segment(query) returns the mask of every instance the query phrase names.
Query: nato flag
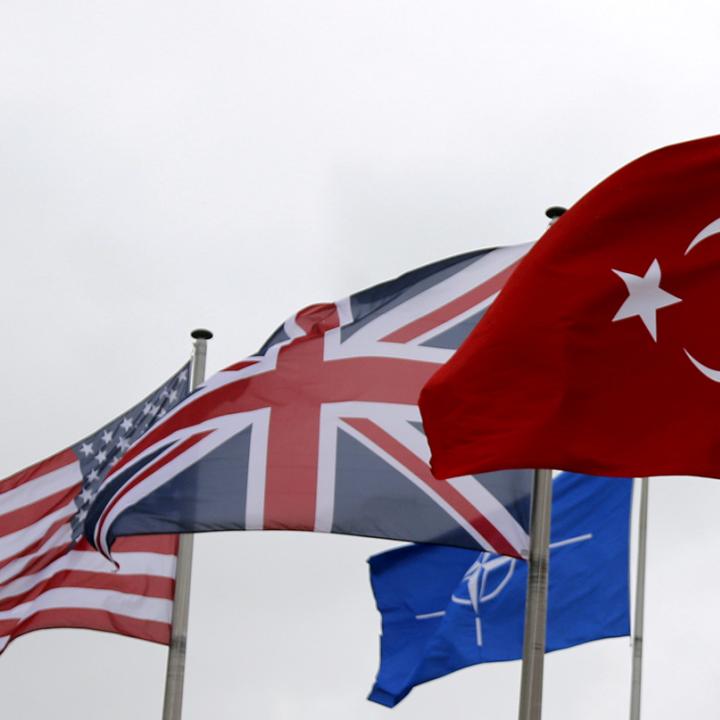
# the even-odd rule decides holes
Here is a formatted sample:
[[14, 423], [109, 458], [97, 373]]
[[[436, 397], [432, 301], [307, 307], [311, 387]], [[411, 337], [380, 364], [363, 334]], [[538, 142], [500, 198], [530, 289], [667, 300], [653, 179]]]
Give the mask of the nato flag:
[[[411, 545], [370, 557], [371, 584], [382, 619], [381, 665], [369, 699], [390, 707], [401, 701], [414, 686], [477, 663], [519, 659], [522, 654], [527, 565], [523, 561], [499, 555], [431, 545]], [[563, 473], [554, 479], [548, 607], [547, 651], [562, 649], [601, 638], [629, 635], [629, 534], [632, 480], [627, 478], [609, 478]]]

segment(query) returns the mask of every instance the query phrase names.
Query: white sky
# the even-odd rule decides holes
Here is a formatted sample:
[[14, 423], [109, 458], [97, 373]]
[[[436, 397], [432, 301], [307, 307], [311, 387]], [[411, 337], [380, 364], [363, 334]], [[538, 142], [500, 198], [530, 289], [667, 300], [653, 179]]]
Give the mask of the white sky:
[[[654, 147], [719, 131], [718, 2], [484, 3], [443, 0], [124, 2], [0, 1], [0, 335], [3, 339], [0, 477], [65, 447], [132, 404], [176, 369], [190, 353], [189, 330], [202, 325], [216, 332], [208, 353], [211, 373], [253, 352], [284, 318], [308, 303], [335, 299], [429, 261], [478, 247], [534, 240], [545, 228], [544, 208], [573, 202], [615, 168]], [[516, 716], [519, 663], [471, 668], [418, 689], [393, 712], [364, 701], [377, 667], [379, 623], [367, 579], [366, 557], [393, 545], [383, 541], [281, 533], [237, 533], [199, 537], [196, 543], [185, 717], [300, 719], [436, 718], [453, 714], [506, 720]], [[717, 614], [720, 484], [708, 479], [654, 479], [651, 492], [644, 711], [653, 720], [715, 716], [720, 699]], [[159, 718], [166, 650], [138, 641], [82, 631], [42, 631], [17, 640], [0, 660], [2, 715], [8, 718]], [[629, 705], [630, 647], [622, 638], [552, 655], [546, 660], [546, 717], [565, 720], [623, 717]]]

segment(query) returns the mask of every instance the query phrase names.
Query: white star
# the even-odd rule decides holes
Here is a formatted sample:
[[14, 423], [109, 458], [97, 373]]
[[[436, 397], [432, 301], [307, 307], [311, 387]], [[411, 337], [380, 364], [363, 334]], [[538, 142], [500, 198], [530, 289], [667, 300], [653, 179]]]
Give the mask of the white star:
[[83, 443], [80, 449], [80, 450], [86, 458], [87, 457], [92, 454], [93, 450], [92, 444], [87, 443]]
[[93, 469], [88, 475], [88, 479], [91, 483], [92, 482], [96, 481], [99, 477], [99, 475], [96, 469]]
[[99, 453], [95, 456], [95, 460], [99, 463], [98, 464], [104, 463], [107, 458], [107, 453], [103, 450], [102, 450], [98, 452]]
[[178, 377], [178, 381], [181, 382], [185, 382], [187, 379], [187, 372], [188, 371], [184, 370], [179, 373]]
[[118, 440], [118, 446], [121, 452], [125, 451], [129, 448], [130, 444], [130, 443], [126, 438], [122, 438]]
[[102, 434], [101, 438], [103, 443], [106, 444], [110, 442], [112, 438], [112, 434], [109, 430], [105, 430]]
[[654, 341], [657, 341], [657, 311], [662, 308], [682, 301], [681, 299], [663, 290], [659, 287], [661, 280], [661, 270], [658, 260], [654, 259], [644, 276], [640, 276], [613, 269], [614, 273], [622, 279], [628, 289], [628, 297], [617, 312], [612, 321], [616, 321], [636, 316], [640, 317]]
[[131, 420], [125, 417], [121, 423], [122, 430], [127, 433], [133, 426], [133, 424]]
[[86, 517], [87, 515], [87, 510], [85, 509], [81, 509], [77, 512], [76, 517], [76, 519], [78, 523], [82, 523]]
[[177, 390], [173, 389], [169, 394], [168, 397], [170, 404], [174, 403], [177, 399], [178, 398], [178, 394]]
[[154, 415], [158, 412], [158, 407], [152, 403], [146, 402], [143, 408], [143, 414], [148, 415]]
[[94, 493], [88, 488], [84, 488], [79, 497], [82, 505], [85, 505], [88, 501], [92, 499]]

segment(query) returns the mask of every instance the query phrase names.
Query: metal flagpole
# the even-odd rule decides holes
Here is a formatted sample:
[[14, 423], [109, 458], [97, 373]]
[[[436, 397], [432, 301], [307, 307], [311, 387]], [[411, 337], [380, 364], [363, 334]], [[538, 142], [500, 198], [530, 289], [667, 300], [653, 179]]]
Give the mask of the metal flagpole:
[[[186, 650], [188, 626], [193, 547], [193, 535], [183, 533], [180, 537], [177, 557], [174, 598], [172, 617], [171, 640], [168, 654], [163, 712], [163, 720], [181, 720]], [[197, 329], [190, 334], [194, 341], [190, 390], [194, 390], [204, 381], [207, 346], [207, 342], [213, 335], [209, 330]]]
[[532, 502], [525, 621], [519, 720], [540, 720], [542, 712], [543, 670], [546, 638], [549, 543], [550, 535], [552, 495], [552, 471], [545, 469], [535, 469]]
[[[542, 712], [542, 698], [544, 659], [546, 640], [548, 573], [549, 548], [552, 498], [552, 471], [548, 469], [535, 469], [531, 518], [524, 637], [519, 716], [519, 720], [540, 720]], [[567, 210], [563, 207], [553, 206], [545, 211], [551, 225]]]
[[645, 587], [646, 561], [647, 518], [649, 483], [647, 477], [642, 477], [641, 482], [641, 491], [639, 521], [637, 571], [634, 626], [632, 644], [633, 651], [630, 720], [640, 720], [643, 639], [644, 607]]

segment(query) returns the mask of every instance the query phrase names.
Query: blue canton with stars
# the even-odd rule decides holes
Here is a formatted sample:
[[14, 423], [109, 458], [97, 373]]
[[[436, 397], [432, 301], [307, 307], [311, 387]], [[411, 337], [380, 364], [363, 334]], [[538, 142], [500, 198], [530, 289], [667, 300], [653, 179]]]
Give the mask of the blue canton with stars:
[[81, 490], [75, 499], [77, 510], [71, 521], [73, 543], [77, 542], [82, 536], [88, 508], [106, 475], [125, 453], [129, 447], [189, 394], [190, 363], [189, 362], [161, 386], [139, 403], [71, 448], [78, 458], [83, 478]]

